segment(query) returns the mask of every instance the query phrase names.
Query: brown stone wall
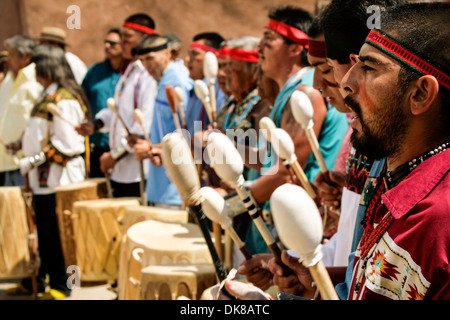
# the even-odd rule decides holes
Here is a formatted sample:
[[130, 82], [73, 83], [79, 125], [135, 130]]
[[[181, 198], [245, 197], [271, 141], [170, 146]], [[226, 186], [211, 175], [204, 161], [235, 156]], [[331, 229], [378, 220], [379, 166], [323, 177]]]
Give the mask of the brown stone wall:
[[[198, 33], [208, 31], [217, 31], [227, 38], [247, 35], [261, 37], [264, 23], [268, 21], [267, 14], [269, 9], [279, 5], [290, 4], [299, 6], [314, 14], [316, 10], [316, 0], [146, 0], [134, 1], [112, 0], [0, 0], [0, 49], [2, 48], [3, 40], [17, 33], [21, 33], [35, 37], [39, 35], [42, 26], [53, 26], [64, 28], [67, 33], [67, 40], [71, 45], [68, 49], [82, 58], [89, 65], [103, 59], [103, 37], [108, 28], [120, 26], [126, 17], [134, 13], [142, 12], [150, 15], [155, 21], [157, 31], [162, 34], [174, 33], [182, 40], [184, 56], [193, 36]], [[80, 8], [81, 16], [81, 29], [67, 30], [67, 21], [71, 14], [66, 12], [69, 5], [76, 5]]]

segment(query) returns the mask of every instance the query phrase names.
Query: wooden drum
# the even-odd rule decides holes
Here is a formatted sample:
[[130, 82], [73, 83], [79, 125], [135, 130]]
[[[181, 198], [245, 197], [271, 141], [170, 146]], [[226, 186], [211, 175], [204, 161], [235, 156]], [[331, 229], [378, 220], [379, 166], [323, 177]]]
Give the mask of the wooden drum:
[[0, 278], [5, 279], [11, 279], [28, 277], [31, 273], [30, 264], [30, 254], [28, 246], [29, 229], [28, 227], [25, 202], [20, 187], [0, 187]]
[[119, 298], [125, 300], [135, 300], [139, 299], [139, 289], [134, 286], [130, 287], [130, 283], [129, 279], [139, 279], [141, 266], [139, 260], [141, 259], [133, 259], [129, 248], [131, 244], [127, 237], [127, 232], [130, 227], [135, 224], [143, 221], [150, 220], [169, 222], [188, 223], [188, 214], [186, 210], [173, 210], [164, 208], [143, 206], [131, 207], [126, 208], [122, 220], [122, 234], [123, 234], [121, 247], [119, 271], [118, 284], [119, 294]]
[[77, 201], [73, 203], [73, 212], [71, 217], [72, 221], [76, 248], [76, 258], [81, 274], [80, 276], [82, 281], [99, 281], [116, 280], [118, 276], [120, 249], [122, 237], [122, 230], [119, 220], [124, 214], [125, 208], [140, 205], [139, 198], [115, 198], [113, 199], [104, 199]]
[[124, 235], [125, 235], [130, 226], [142, 221], [151, 220], [166, 222], [184, 223], [188, 223], [188, 212], [185, 210], [176, 210], [164, 208], [148, 206], [140, 206], [138, 207], [130, 207], [125, 209], [124, 215], [122, 220], [123, 230]]
[[152, 238], [145, 242], [143, 246], [142, 262], [144, 266], [153, 265], [176, 264], [213, 263], [210, 253], [199, 226], [192, 223], [172, 223], [153, 221], [144, 221], [131, 227], [133, 231], [138, 233], [147, 232], [151, 234]]
[[200, 264], [212, 264], [212, 259], [209, 250], [198, 225], [191, 223], [175, 223], [151, 220], [147, 220], [134, 224], [128, 228], [122, 247], [120, 266], [119, 289], [119, 299], [124, 300], [139, 300], [141, 297], [140, 289], [141, 269], [151, 265], [158, 265], [177, 264], [181, 265]]
[[216, 284], [217, 280], [215, 269], [213, 264], [204, 264], [182, 265], [172, 265], [150, 266], [142, 269], [141, 281], [141, 288], [142, 300], [175, 300], [179, 297], [182, 296], [192, 300], [200, 300], [203, 292], [208, 288]]
[[79, 182], [57, 187], [56, 190], [56, 211], [60, 232], [61, 243], [66, 266], [77, 265], [75, 242], [71, 216], [73, 203], [77, 201], [90, 200], [103, 198], [107, 198], [107, 189], [106, 178], [94, 178]]

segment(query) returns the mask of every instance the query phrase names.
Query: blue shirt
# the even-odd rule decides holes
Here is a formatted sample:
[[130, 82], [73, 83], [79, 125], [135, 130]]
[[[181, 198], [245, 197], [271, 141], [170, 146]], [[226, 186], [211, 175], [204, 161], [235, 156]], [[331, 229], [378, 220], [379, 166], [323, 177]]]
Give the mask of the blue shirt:
[[[203, 128], [204, 130], [210, 122], [208, 116], [205, 111], [203, 106], [203, 102], [196, 96], [194, 88], [192, 88], [189, 93], [189, 102], [186, 107], [186, 122], [188, 130], [191, 136], [193, 136], [195, 131], [194, 129], [195, 121], [202, 121], [202, 117], [204, 119]], [[220, 110], [226, 99], [226, 95], [221, 91], [218, 85], [217, 80], [215, 84], [216, 100], [216, 109], [217, 115]], [[206, 77], [203, 81], [208, 84]]]
[[[105, 60], [105, 61], [92, 65], [88, 70], [82, 84], [82, 86], [89, 102], [93, 119], [100, 110], [107, 108], [107, 99], [114, 96], [115, 88], [120, 76], [119, 70], [113, 69], [109, 60]], [[96, 146], [105, 147], [109, 146], [109, 133], [95, 133], [89, 137], [91, 143], [92, 143]]]
[[[165, 90], [166, 85], [170, 85], [174, 87], [181, 87], [183, 91], [183, 101], [188, 102], [188, 91], [192, 84], [186, 74], [180, 71], [176, 63], [172, 63], [167, 69], [163, 75], [158, 87], [154, 108], [152, 125], [150, 131], [150, 138], [153, 144], [161, 143], [163, 137], [167, 134], [175, 131], [176, 129], [171, 109], [167, 101]], [[183, 201], [176, 187], [168, 177], [164, 166], [157, 167], [150, 163], [150, 165], [146, 187], [147, 198], [149, 202], [162, 203], [172, 205], [181, 205]], [[184, 102], [183, 106], [187, 105]], [[180, 120], [179, 112], [178, 116]]]

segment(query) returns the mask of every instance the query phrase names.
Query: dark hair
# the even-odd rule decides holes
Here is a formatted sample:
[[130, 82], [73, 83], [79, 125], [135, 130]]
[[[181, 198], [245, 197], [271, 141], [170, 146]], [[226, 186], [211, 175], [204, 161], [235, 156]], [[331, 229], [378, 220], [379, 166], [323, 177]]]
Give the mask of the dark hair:
[[325, 35], [327, 50], [327, 56], [332, 59], [338, 60], [338, 63], [343, 64], [350, 63], [350, 54], [358, 54], [360, 49], [364, 42], [370, 30], [367, 26], [367, 21], [372, 14], [367, 12], [367, 8], [372, 5], [378, 6], [381, 12], [390, 7], [401, 5], [408, 2], [405, 0], [332, 0], [330, 4], [324, 8], [320, 15], [320, 23]]
[[148, 15], [143, 13], [137, 13], [139, 14], [134, 14], [128, 17], [125, 21], [125, 22], [129, 22], [137, 24], [143, 26], [153, 29], [155, 29], [155, 23], [153, 19]]
[[[450, 47], [449, 43], [450, 21], [450, 3], [412, 3], [394, 8], [383, 13], [381, 17], [381, 29], [412, 52], [448, 75], [450, 75]], [[402, 64], [399, 74], [399, 84], [402, 89], [406, 90], [411, 82], [419, 78], [422, 74]], [[440, 85], [443, 113], [447, 123], [450, 121], [450, 90]]]
[[51, 80], [51, 81], [56, 83], [60, 86], [63, 87], [88, 108], [88, 112], [86, 114], [88, 119], [91, 119], [91, 114], [88, 100], [81, 86], [76, 81], [70, 66], [66, 59], [64, 50], [58, 47], [50, 45], [38, 45], [33, 52], [32, 60], [35, 64], [36, 72], [36, 76]]
[[119, 28], [111, 28], [107, 31], [106, 35], [107, 33], [107, 35], [111, 33], [115, 33], [119, 35], [120, 37], [120, 32]]
[[206, 32], [195, 35], [193, 38], [194, 43], [195, 41], [204, 40], [204, 44], [215, 49], [219, 49], [221, 45], [221, 44], [225, 39], [219, 34], [215, 32]]
[[314, 18], [308, 30], [308, 33], [307, 33], [310, 38], [315, 38], [323, 34], [323, 31], [320, 24], [320, 20], [319, 17], [315, 17], [317, 18]]
[[[298, 29], [306, 33], [307, 33], [313, 20], [313, 18], [311, 14], [305, 10], [298, 7], [292, 6], [280, 6], [270, 11], [268, 15], [269, 19], [272, 19], [277, 21], [282, 22], [290, 26]], [[304, 64], [309, 65], [307, 58], [307, 51], [308, 50], [304, 49], [301, 54], [301, 62]], [[295, 42], [290, 39], [283, 36], [283, 38], [286, 44], [292, 44]]]

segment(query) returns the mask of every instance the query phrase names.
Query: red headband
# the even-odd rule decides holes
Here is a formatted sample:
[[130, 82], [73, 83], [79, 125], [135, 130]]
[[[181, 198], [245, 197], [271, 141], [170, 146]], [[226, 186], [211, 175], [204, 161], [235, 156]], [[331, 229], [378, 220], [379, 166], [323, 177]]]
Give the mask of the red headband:
[[148, 27], [147, 27], [134, 23], [129, 22], [125, 22], [123, 25], [123, 27], [126, 27], [139, 31], [149, 34], [154, 34], [155, 32], [156, 31], [152, 29]]
[[392, 38], [378, 30], [371, 30], [365, 41], [369, 44], [386, 53], [407, 66], [423, 74], [434, 76], [440, 84], [450, 90], [450, 77], [446, 74], [413, 53], [398, 43]]
[[230, 52], [231, 48], [226, 46], [219, 48], [219, 52], [218, 57], [224, 59], [230, 54]]
[[271, 19], [267, 25], [264, 27], [270, 29], [286, 37], [297, 43], [303, 45], [307, 50], [308, 48], [308, 38], [307, 34], [298, 29], [281, 22]]
[[191, 48], [195, 48], [200, 49], [206, 52], [212, 52], [218, 56], [219, 50], [216, 49], [203, 44], [198, 42], [192, 42], [190, 46]]
[[249, 62], [256, 63], [258, 62], [258, 58], [259, 56], [257, 51], [248, 51], [240, 49], [236, 49], [230, 48], [228, 52], [229, 57], [233, 59], [238, 60]]
[[319, 58], [326, 58], [326, 45], [324, 41], [311, 40], [311, 38], [308, 42], [309, 46], [308, 52], [311, 56]]

